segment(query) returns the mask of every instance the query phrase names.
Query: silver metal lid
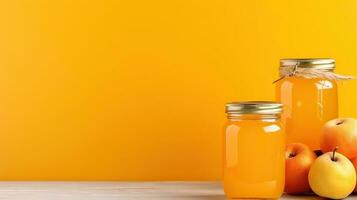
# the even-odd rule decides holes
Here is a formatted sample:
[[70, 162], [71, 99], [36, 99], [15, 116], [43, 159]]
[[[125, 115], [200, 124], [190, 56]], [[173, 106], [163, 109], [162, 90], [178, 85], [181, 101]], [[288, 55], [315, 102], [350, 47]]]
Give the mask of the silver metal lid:
[[248, 101], [244, 102], [235, 102], [227, 103], [226, 106], [226, 113], [231, 114], [277, 114], [281, 113], [282, 109], [282, 104], [276, 102], [270, 101]]
[[335, 68], [335, 60], [331, 58], [306, 58], [302, 59], [281, 59], [280, 62], [280, 67], [291, 67], [306, 68], [310, 68], [322, 70], [333, 71]]

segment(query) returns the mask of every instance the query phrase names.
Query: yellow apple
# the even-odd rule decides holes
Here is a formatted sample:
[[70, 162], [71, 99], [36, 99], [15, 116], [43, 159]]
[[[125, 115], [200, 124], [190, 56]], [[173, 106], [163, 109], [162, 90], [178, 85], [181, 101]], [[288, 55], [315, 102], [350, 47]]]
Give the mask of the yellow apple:
[[310, 169], [308, 177], [310, 186], [313, 191], [319, 196], [334, 199], [342, 199], [346, 197], [353, 192], [356, 182], [356, 173], [353, 165], [349, 159], [343, 155], [336, 152], [337, 148], [333, 152], [329, 152], [324, 154], [316, 159], [312, 165]]

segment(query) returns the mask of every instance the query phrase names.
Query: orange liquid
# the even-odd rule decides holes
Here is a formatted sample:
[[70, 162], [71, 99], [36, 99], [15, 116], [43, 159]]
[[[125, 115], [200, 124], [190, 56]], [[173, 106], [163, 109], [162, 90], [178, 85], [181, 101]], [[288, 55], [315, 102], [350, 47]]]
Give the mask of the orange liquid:
[[226, 125], [225, 129], [224, 150], [224, 174], [223, 178], [224, 190], [227, 196], [231, 198], [277, 198], [282, 195], [284, 186], [285, 164], [284, 154], [285, 148], [285, 134], [282, 130], [279, 122], [268, 122], [260, 120], [243, 120], [241, 121], [229, 121]]
[[286, 131], [288, 143], [298, 142], [306, 144], [313, 150], [320, 149], [320, 135], [322, 127], [327, 121], [338, 117], [337, 85], [336, 81], [331, 81], [323, 79], [310, 79], [294, 77], [287, 77], [277, 83], [276, 92], [277, 101], [281, 102], [284, 106], [284, 107], [281, 119]]

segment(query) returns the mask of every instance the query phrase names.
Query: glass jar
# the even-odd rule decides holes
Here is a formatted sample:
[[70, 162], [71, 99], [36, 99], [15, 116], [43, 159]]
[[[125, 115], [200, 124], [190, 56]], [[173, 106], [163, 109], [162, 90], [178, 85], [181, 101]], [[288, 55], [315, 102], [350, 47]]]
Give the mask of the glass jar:
[[[284, 77], [276, 83], [276, 100], [284, 105], [284, 110], [281, 119], [287, 135], [287, 142], [290, 143], [296, 142], [303, 143], [309, 146], [312, 150], [316, 150], [320, 149], [320, 134], [323, 126], [327, 121], [338, 117], [338, 104], [337, 85], [336, 80], [331, 80], [319, 77], [318, 73], [333, 72], [335, 67], [335, 60], [331, 59], [282, 59], [280, 62], [280, 73], [290, 69], [290, 75], [280, 75]], [[294, 74], [294, 70], [306, 70], [301, 72], [307, 75], [295, 76]], [[316, 73], [317, 76], [308, 77]]]
[[284, 188], [285, 162], [285, 133], [281, 127], [279, 119], [282, 108], [281, 104], [273, 102], [239, 102], [235, 103], [230, 103], [226, 104], [227, 121], [224, 130], [224, 140], [223, 150], [224, 154], [223, 171], [223, 182], [225, 194], [230, 198], [277, 198], [281, 196]]

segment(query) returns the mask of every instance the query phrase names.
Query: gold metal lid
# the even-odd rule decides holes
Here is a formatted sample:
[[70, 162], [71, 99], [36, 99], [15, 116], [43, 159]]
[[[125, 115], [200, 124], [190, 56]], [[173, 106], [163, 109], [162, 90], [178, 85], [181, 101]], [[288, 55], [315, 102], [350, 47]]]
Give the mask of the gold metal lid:
[[245, 102], [235, 102], [227, 103], [226, 106], [226, 113], [231, 114], [280, 114], [282, 110], [282, 104], [276, 102], [270, 101], [247, 101]]
[[335, 60], [331, 58], [306, 58], [302, 59], [281, 59], [280, 62], [280, 67], [289, 67], [308, 68], [318, 69], [320, 70], [333, 71], [335, 68]]

